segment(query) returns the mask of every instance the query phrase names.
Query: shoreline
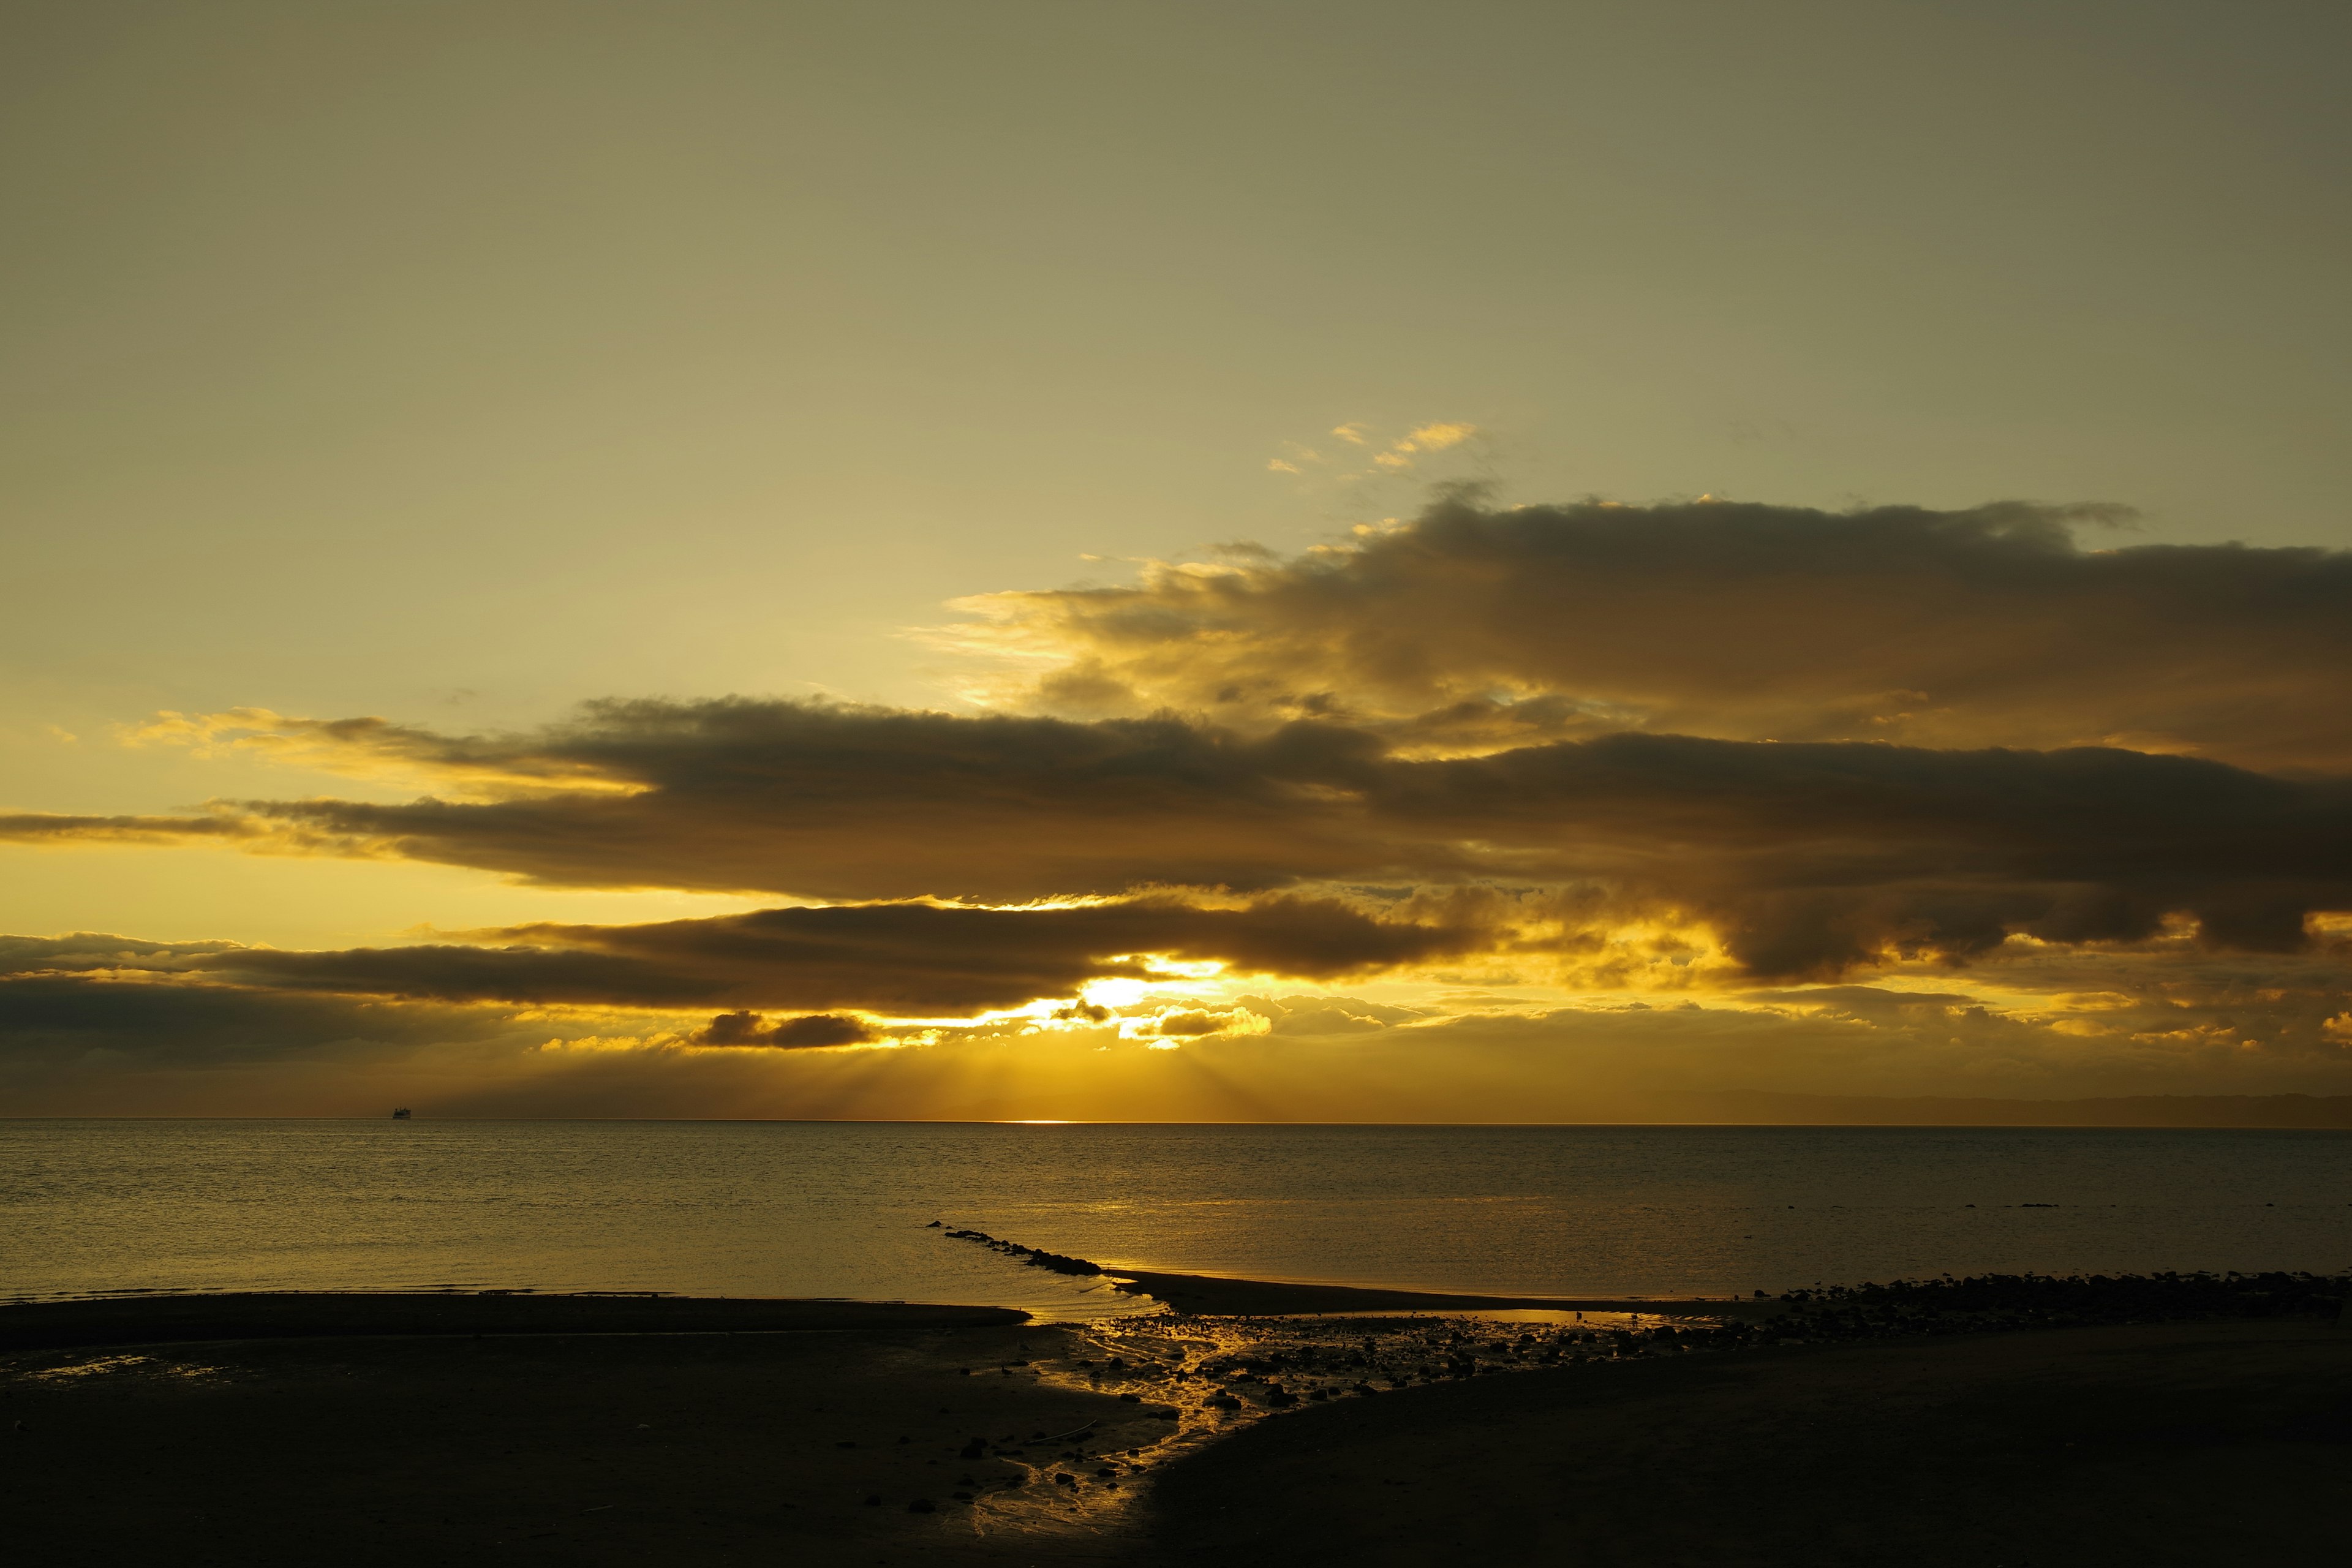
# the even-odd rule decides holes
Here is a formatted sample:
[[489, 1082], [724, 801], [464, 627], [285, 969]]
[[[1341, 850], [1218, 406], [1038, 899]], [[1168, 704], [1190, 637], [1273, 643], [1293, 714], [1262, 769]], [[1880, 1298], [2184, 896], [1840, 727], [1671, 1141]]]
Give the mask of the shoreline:
[[1319, 1404], [1224, 1435], [1171, 1469], [1155, 1492], [1161, 1524], [1150, 1550], [1130, 1561], [1154, 1568], [1336, 1568], [1462, 1561], [1514, 1568], [1575, 1563], [1746, 1563], [1759, 1568], [1870, 1568], [1891, 1563], [1963, 1568], [2005, 1563], [2271, 1563], [2313, 1561], [2339, 1551], [2342, 1510], [2352, 1500], [2340, 1458], [2352, 1434], [2352, 1337], [2335, 1322], [2291, 1318], [2122, 1323], [1625, 1360], [1438, 1384], [1370, 1399]]
[[[36, 1556], [292, 1567], [315, 1562], [597, 1564], [790, 1558], [1002, 1568], [1072, 1557], [1150, 1568], [1201, 1563], [1308, 1568], [1470, 1556], [1531, 1568], [1607, 1548], [1622, 1562], [1709, 1560], [1763, 1541], [1758, 1563], [2017, 1562], [2021, 1544], [2095, 1546], [2116, 1512], [2175, 1509], [2149, 1542], [2275, 1541], [2294, 1554], [2333, 1526], [2341, 1444], [2352, 1438], [2352, 1337], [2341, 1327], [2347, 1277], [1999, 1278], [1806, 1291], [1740, 1303], [1584, 1299], [1583, 1310], [1685, 1320], [1632, 1325], [1478, 1322], [1538, 1300], [1111, 1270], [1106, 1277], [1202, 1306], [1081, 1324], [1037, 1322], [1009, 1308], [781, 1299], [295, 1292], [118, 1298], [0, 1306], [0, 1505]], [[1832, 1468], [1843, 1519], [1872, 1542], [1859, 1555], [1823, 1554], [1812, 1530]], [[1993, 1497], [2027, 1499], [2032, 1530], [1986, 1524]], [[2105, 1509], [2080, 1536], [2065, 1488], [2095, 1490]], [[1863, 1474], [1846, 1426], [1870, 1424]], [[1961, 1560], [1931, 1550], [1946, 1536], [1972, 1542]], [[2268, 1521], [2219, 1511], [2258, 1498]]]
[[1754, 1315], [1769, 1299], [1526, 1297], [1313, 1282], [1266, 1280], [1197, 1273], [1112, 1267], [1026, 1245], [969, 1227], [950, 1228], [935, 1220], [929, 1228], [942, 1229], [945, 1238], [979, 1246], [1030, 1267], [1069, 1277], [1109, 1279], [1118, 1293], [1149, 1297], [1182, 1314], [1243, 1317], [1402, 1312], [1592, 1311], [1685, 1316]]
[[0, 1352], [120, 1344], [398, 1336], [739, 1333], [824, 1331], [1016, 1328], [1033, 1321], [1029, 1312], [1005, 1307], [811, 1299], [538, 1294], [516, 1292], [365, 1292], [286, 1291], [136, 1295], [0, 1304]]
[[[903, 1331], [1045, 1326], [1034, 1312], [1003, 1306], [806, 1298], [740, 1298], [644, 1294], [464, 1291], [285, 1291], [152, 1292], [0, 1303], [0, 1352], [124, 1344], [395, 1336], [752, 1333], [829, 1331]], [[1786, 1310], [1781, 1302], [1689, 1299], [1527, 1298], [1259, 1280], [1173, 1272], [1105, 1269], [1116, 1291], [1157, 1301], [1179, 1315], [1231, 1318], [1539, 1311], [1622, 1313], [1663, 1317], [1763, 1318]]]
[[1243, 1317], [1426, 1311], [1432, 1312], [1538, 1311], [1638, 1313], [1643, 1315], [1717, 1317], [1768, 1315], [1764, 1309], [1779, 1310], [1777, 1302], [1733, 1298], [1679, 1298], [1522, 1297], [1255, 1279], [1180, 1272], [1104, 1268], [1101, 1271], [1121, 1293], [1148, 1296], [1188, 1315]]
[[[1737, 1337], [1778, 1321], [1806, 1338], [1847, 1337], [2204, 1317], [2342, 1314], [2352, 1277], [2300, 1274], [2087, 1277], [2000, 1276], [1832, 1288], [1744, 1298], [1527, 1297], [1258, 1279], [1172, 1271], [1108, 1268], [970, 1232], [953, 1233], [1053, 1272], [1104, 1279], [1118, 1293], [1161, 1304], [1175, 1318], [1253, 1319], [1559, 1313], [1711, 1320]], [[740, 1298], [610, 1292], [288, 1290], [132, 1294], [0, 1303], [0, 1352], [133, 1343], [417, 1335], [725, 1334], [828, 1331], [943, 1331], [1051, 1325], [1029, 1310], [1007, 1306], [811, 1298]]]

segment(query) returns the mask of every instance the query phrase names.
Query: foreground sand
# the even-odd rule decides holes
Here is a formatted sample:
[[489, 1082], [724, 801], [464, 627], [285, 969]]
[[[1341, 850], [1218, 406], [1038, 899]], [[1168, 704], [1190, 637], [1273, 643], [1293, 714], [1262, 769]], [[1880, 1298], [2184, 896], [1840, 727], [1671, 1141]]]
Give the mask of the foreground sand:
[[1305, 1410], [1243, 1431], [1172, 1469], [1158, 1488], [1161, 1563], [1373, 1568], [1463, 1562], [1485, 1565], [1842, 1564], [2244, 1564], [2340, 1561], [2352, 1493], [2352, 1331], [2306, 1320], [2101, 1327], [1605, 1363], [1476, 1379]]
[[[1040, 1380], [1034, 1362], [1066, 1352], [1062, 1330], [994, 1327], [733, 1333], [322, 1337], [17, 1351], [0, 1357], [0, 1514], [10, 1560], [29, 1563], [294, 1564], [426, 1563], [996, 1564], [1097, 1556], [1127, 1536], [1129, 1508], [1089, 1462], [1084, 1491], [1053, 1483], [1074, 1443], [1037, 1443], [1097, 1423], [1080, 1440], [1092, 1456], [1164, 1440], [1173, 1427], [1140, 1405]], [[961, 1457], [976, 1435], [1013, 1457]]]
[[1121, 1291], [1149, 1297], [1188, 1313], [1241, 1316], [1397, 1312], [1470, 1312], [1519, 1310], [1635, 1312], [1647, 1314], [1721, 1317], [1765, 1317], [1783, 1310], [1779, 1303], [1727, 1298], [1562, 1298], [1485, 1295], [1351, 1287], [1318, 1283], [1269, 1281], [1195, 1274], [1118, 1269], [1107, 1270]]
[[821, 1300], [677, 1297], [648, 1293], [542, 1295], [532, 1292], [280, 1292], [135, 1295], [0, 1304], [0, 1352], [120, 1343], [409, 1334], [721, 1332], [1003, 1327], [1026, 1322], [1028, 1313], [998, 1307]]
[[[1081, 1330], [1009, 1325], [989, 1310], [765, 1302], [725, 1309], [731, 1321], [835, 1323], [763, 1331], [411, 1333], [100, 1344], [68, 1342], [0, 1353], [0, 1510], [12, 1556], [26, 1562], [978, 1564], [1098, 1562], [1157, 1568], [1399, 1564], [2039, 1564], [2332, 1562], [2352, 1487], [2352, 1331], [2305, 1320], [2139, 1324], [1549, 1364], [1372, 1394], [1332, 1356], [1378, 1332], [1400, 1346], [1433, 1324], [1204, 1319]], [[1260, 1420], [1264, 1386], [1214, 1369], [1300, 1338], [1323, 1345], [1319, 1372], [1292, 1357], [1280, 1377], [1317, 1400]], [[244, 1308], [160, 1305], [188, 1332]], [[482, 1308], [557, 1328], [589, 1308]], [[0, 1332], [59, 1335], [70, 1313], [36, 1323], [0, 1310]], [[330, 1299], [310, 1327], [335, 1327], [335, 1312], [401, 1310]], [[305, 1308], [279, 1304], [275, 1327], [300, 1326]], [[1243, 1391], [1240, 1409], [1212, 1408], [1221, 1387]]]

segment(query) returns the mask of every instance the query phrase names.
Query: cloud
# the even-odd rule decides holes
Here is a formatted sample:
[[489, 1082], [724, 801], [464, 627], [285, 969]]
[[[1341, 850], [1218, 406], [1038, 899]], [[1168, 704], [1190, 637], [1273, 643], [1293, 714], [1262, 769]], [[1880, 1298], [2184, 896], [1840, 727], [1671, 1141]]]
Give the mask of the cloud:
[[[155, 1107], [234, 1109], [229, 1082], [313, 1083], [270, 1107], [367, 1106], [420, 1073], [458, 1107], [619, 1113], [1575, 1117], [1696, 1092], [2083, 1094], [2341, 1088], [2352, 1056], [2352, 553], [2225, 546], [2084, 547], [2111, 512], [2022, 505], [1830, 512], [1726, 503], [1493, 509], [1468, 491], [1294, 558], [1232, 542], [1209, 563], [1152, 565], [1134, 586], [991, 595], [960, 644], [1022, 666], [980, 716], [763, 699], [597, 701], [540, 729], [479, 732], [249, 709], [163, 716], [127, 738], [369, 780], [371, 798], [224, 799], [181, 814], [0, 816], [0, 839], [51, 847], [186, 844], [449, 864], [549, 886], [749, 892], [781, 906], [716, 918], [611, 925], [535, 922], [390, 946], [310, 952], [92, 934], [0, 939], [0, 1084], [14, 1104], [102, 1109], [106, 1080], [157, 1083]], [[1462, 447], [1474, 427], [1434, 423], [1385, 446], [1354, 425], [1334, 434], [1377, 459]]]
[[211, 964], [229, 944], [141, 942], [120, 937], [8, 940], [9, 974], [0, 978], [0, 1089], [23, 1114], [116, 1112], [377, 1114], [393, 1103], [418, 1103], [435, 1114], [923, 1116], [1343, 1120], [1751, 1119], [1758, 1107], [1658, 1098], [1708, 1093], [2073, 1095], [2344, 1091], [2352, 1082], [2352, 1043], [2335, 1021], [2352, 1015], [2346, 936], [2330, 931], [2317, 952], [2248, 957], [2212, 953], [2179, 933], [2134, 949], [2026, 945], [1969, 972], [1966, 984], [1918, 973], [1877, 984], [1790, 987], [1689, 998], [1560, 1004], [1458, 992], [1409, 1008], [1339, 994], [1071, 1006], [1050, 1030], [1035, 1013], [948, 1029], [887, 1031], [896, 1050], [812, 1049], [883, 1042], [885, 1029], [852, 1010], [778, 1015], [746, 1006], [691, 1019], [615, 1007], [541, 1008], [275, 988], [283, 976]]
[[884, 1037], [864, 1019], [835, 1014], [807, 1015], [770, 1024], [761, 1015], [745, 1010], [713, 1016], [709, 1025], [688, 1037], [691, 1044], [709, 1047], [745, 1047], [780, 1048], [825, 1047], [872, 1043]]
[[243, 944], [228, 942], [161, 942], [102, 933], [80, 932], [53, 937], [0, 936], [0, 976], [148, 970], [161, 971], [183, 968], [189, 961], [210, 955], [241, 951]]
[[[718, 919], [621, 926], [541, 924], [340, 952], [76, 937], [53, 949], [0, 945], [25, 1005], [65, 1028], [78, 984], [100, 1010], [353, 1005], [517, 1011], [551, 1008], [656, 1015], [707, 1045], [866, 1044], [826, 1035], [878, 1027], [862, 1019], [970, 1019], [1049, 999], [1071, 1003], [1090, 983], [1164, 978], [1171, 964], [1304, 984], [1441, 974], [1462, 987], [1683, 992], [1827, 982], [1998, 960], [2005, 984], [2120, 952], [2140, 967], [2097, 984], [2130, 999], [2049, 1012], [2049, 1028], [2331, 1040], [2341, 990], [2213, 1005], [2184, 975], [2185, 954], [2293, 956], [2352, 903], [2352, 557], [2336, 552], [2139, 546], [2084, 550], [2071, 529], [2105, 515], [2022, 505], [1839, 513], [1707, 503], [1490, 510], [1465, 496], [1411, 521], [1290, 560], [1232, 545], [1215, 565], [1157, 568], [1134, 587], [995, 596], [988, 625], [1047, 671], [1029, 689], [1087, 718], [994, 712], [976, 717], [825, 702], [609, 700], [521, 732], [447, 733], [379, 718], [171, 714], [138, 732], [139, 741], [274, 756], [430, 792], [405, 802], [328, 797], [215, 803], [185, 815], [0, 816], [0, 839], [227, 844], [454, 864], [548, 885], [748, 892], [811, 904]], [[1371, 1015], [1202, 1001], [1155, 1039], [1421, 1027]], [[1407, 440], [1444, 449], [1475, 433], [1425, 426]], [[2132, 744], [2049, 745], [2077, 733], [2120, 733]]]
[[1158, 963], [1219, 965], [1235, 973], [1331, 981], [1461, 956], [1489, 939], [1484, 923], [1433, 909], [1427, 919], [1386, 919], [1335, 898], [1265, 897], [1234, 907], [1205, 908], [1171, 895], [1045, 909], [979, 909], [905, 903], [769, 910], [740, 915], [631, 926], [531, 925], [499, 932], [539, 943], [572, 945], [678, 973], [695, 973], [778, 1006], [849, 1006], [901, 1013], [982, 1010], [1075, 994], [1089, 979], [1149, 976]]
[[[2202, 754], [2263, 769], [2352, 767], [2352, 552], [2308, 548], [2147, 544], [2085, 550], [2073, 530], [2120, 521], [2123, 509], [2002, 503], [1954, 511], [1886, 506], [1845, 513], [1730, 502], [1488, 508], [1459, 491], [1404, 526], [1364, 531], [1351, 542], [1204, 575], [1180, 564], [1151, 567], [1136, 586], [997, 594], [962, 602], [982, 617], [960, 640], [1054, 667], [1083, 665], [1128, 692], [1130, 713], [1176, 708], [1245, 731], [1340, 711], [1401, 742], [1458, 751], [1626, 728], [1753, 741], [1895, 740], [1938, 747], [2117, 745]], [[1465, 426], [1431, 426], [1394, 450], [1447, 445]], [[1050, 687], [1032, 683], [1030, 694], [1050, 710]]]
[[1167, 897], [1050, 909], [991, 910], [904, 904], [774, 909], [740, 915], [631, 925], [535, 924], [473, 933], [478, 942], [298, 952], [218, 942], [170, 945], [114, 937], [0, 938], [0, 974], [53, 978], [211, 997], [235, 986], [247, 991], [447, 1003], [634, 1010], [733, 1009], [707, 1026], [708, 1044], [809, 1044], [840, 1020], [789, 1019], [756, 1043], [746, 1031], [760, 1009], [960, 1016], [1075, 995], [1090, 981], [1209, 970], [1326, 982], [1461, 955], [1490, 939], [1475, 921], [1385, 920], [1336, 900], [1274, 896], [1235, 907], [1206, 908]]
[[1263, 1012], [1244, 1005], [1223, 1009], [1199, 1006], [1173, 1006], [1123, 1020], [1119, 1031], [1124, 1038], [1158, 1042], [1168, 1045], [1218, 1037], [1244, 1037], [1271, 1033], [1271, 1021]]
[[[900, 903], [742, 916], [740, 927], [679, 921], [677, 928], [822, 955], [839, 976], [924, 975], [923, 985], [878, 1005], [951, 1006], [1061, 994], [1105, 952], [1180, 952], [1276, 973], [1321, 975], [1470, 951], [1470, 934], [1378, 921], [1362, 910], [1417, 887], [1577, 890], [1593, 921], [1662, 919], [1701, 922], [1755, 975], [1825, 977], [1899, 953], [1981, 954], [2014, 933], [2064, 942], [2142, 941], [2183, 914], [2216, 946], [2277, 951], [2298, 946], [2310, 915], [2352, 908], [2352, 782], [2260, 773], [2202, 759], [2103, 748], [1941, 751], [1880, 743], [1770, 743], [1624, 732], [1456, 757], [1402, 754], [1378, 730], [1302, 721], [1252, 736], [1165, 717], [1087, 723], [733, 700], [699, 704], [612, 703], [549, 731], [456, 742], [472, 757], [553, 775], [587, 774], [595, 787], [481, 800], [253, 802], [223, 808], [256, 843], [274, 830], [311, 847], [470, 866], [551, 884], [753, 890], [843, 901], [934, 899], [990, 905], [1175, 887], [1299, 896], [1218, 911], [1180, 897], [1009, 915]], [[629, 996], [645, 1005], [870, 1005], [867, 995], [798, 994], [773, 970], [772, 994], [693, 988], [654, 946], [659, 930], [519, 928], [530, 950], [501, 958], [480, 947], [234, 961], [334, 975], [338, 964], [449, 996]], [[971, 955], [956, 985], [935, 989], [952, 966], [869, 967], [860, 948], [904, 927], [931, 953]], [[1370, 886], [1385, 891], [1334, 903], [1331, 889]], [[219, 816], [189, 819], [191, 834], [216, 836]], [[1328, 937], [1331, 970], [1307, 950]]]
[[1960, 958], [1996, 946], [2012, 931], [2058, 942], [2138, 941], [2156, 932], [2168, 913], [2191, 912], [2213, 944], [2278, 951], [2301, 944], [2306, 915], [2352, 901], [2352, 784], [2272, 778], [2197, 760], [2112, 750], [1943, 752], [1867, 744], [1775, 745], [1628, 734], [1441, 762], [1393, 764], [1367, 775], [1366, 801], [1376, 819], [1420, 826], [1424, 843], [1475, 844], [1490, 865], [1531, 878], [1596, 877], [1703, 916], [1750, 970], [1760, 974], [1829, 974], [1891, 950], [1916, 948]]
[[326, 1054], [350, 1058], [431, 1043], [487, 1039], [512, 1028], [504, 1014], [372, 997], [320, 996], [275, 990], [195, 984], [129, 984], [77, 974], [46, 973], [0, 978], [0, 1061], [19, 1071], [32, 1064], [110, 1066], [117, 1068], [203, 1067], [235, 1061], [266, 1061]]
[[1477, 426], [1466, 423], [1443, 422], [1424, 425], [1414, 428], [1402, 446], [1408, 449], [1433, 451], [1444, 450], [1469, 440], [1479, 434]]
[[1295, 995], [1277, 1000], [1263, 996], [1243, 996], [1239, 1005], [1265, 1017], [1271, 1034], [1316, 1036], [1367, 1034], [1402, 1024], [1419, 1022], [1431, 1016], [1427, 1011], [1400, 1007], [1346, 997]]
[[278, 830], [272, 825], [242, 815], [182, 816], [95, 816], [45, 813], [0, 814], [0, 841], [37, 844], [113, 843], [157, 845], [199, 839], [221, 840], [258, 839], [277, 837]]
[[[1186, 881], [1257, 886], [1354, 864], [1358, 854], [1341, 842], [1319, 847], [1274, 753], [1172, 721], [1084, 726], [1051, 720], [983, 719], [806, 703], [730, 700], [696, 703], [592, 703], [574, 722], [528, 734], [447, 738], [467, 768], [583, 777], [590, 786], [479, 802], [436, 795], [389, 806], [342, 799], [216, 804], [205, 816], [134, 819], [142, 836], [236, 837], [466, 865], [556, 884], [778, 891], [839, 900], [926, 895], [1011, 899], [1124, 890], [1181, 865]], [[15, 836], [52, 841], [119, 837], [124, 818], [15, 818]]]
[[281, 763], [373, 780], [425, 781], [445, 789], [456, 784], [468, 794], [490, 796], [556, 787], [584, 791], [614, 786], [597, 769], [554, 752], [520, 752], [474, 737], [451, 736], [370, 716], [325, 720], [284, 715], [267, 709], [245, 707], [196, 716], [166, 710], [147, 723], [127, 729], [121, 738], [131, 746], [157, 744], [183, 746], [204, 757], [233, 752], [257, 754]]

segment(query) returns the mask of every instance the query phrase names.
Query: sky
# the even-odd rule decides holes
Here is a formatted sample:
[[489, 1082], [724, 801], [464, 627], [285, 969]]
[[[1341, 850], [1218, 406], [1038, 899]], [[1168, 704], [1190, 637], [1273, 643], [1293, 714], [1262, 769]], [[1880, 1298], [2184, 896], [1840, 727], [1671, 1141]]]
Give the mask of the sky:
[[1682, 1118], [1699, 1097], [2352, 1094], [2352, 466], [2343, 9], [2304, 4], [780, 5], [118, 5], [12, 7], [0, 110], [0, 1113], [468, 1114], [1540, 1121]]

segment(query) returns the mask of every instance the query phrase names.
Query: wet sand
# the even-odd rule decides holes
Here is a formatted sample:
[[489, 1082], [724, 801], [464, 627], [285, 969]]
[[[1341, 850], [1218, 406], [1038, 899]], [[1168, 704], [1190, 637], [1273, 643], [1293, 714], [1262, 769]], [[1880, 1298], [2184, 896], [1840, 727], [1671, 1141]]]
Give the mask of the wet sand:
[[1780, 1304], [1736, 1298], [1649, 1300], [1538, 1298], [1454, 1293], [1315, 1282], [1268, 1280], [1182, 1272], [1134, 1270], [1060, 1254], [971, 1228], [946, 1228], [941, 1222], [932, 1222], [949, 1239], [983, 1247], [1023, 1263], [1068, 1276], [1108, 1279], [1119, 1293], [1147, 1298], [1185, 1313], [1234, 1317], [1392, 1312], [1604, 1311], [1718, 1316], [1768, 1316], [1784, 1310]]
[[1778, 1312], [1780, 1307], [1731, 1298], [1698, 1299], [1533, 1298], [1472, 1295], [1233, 1279], [1206, 1275], [1108, 1268], [1119, 1290], [1150, 1297], [1187, 1313], [1238, 1316], [1403, 1311], [1459, 1312], [1524, 1310], [1635, 1312], [1659, 1315], [1723, 1316]]
[[1026, 1321], [1027, 1313], [997, 1307], [788, 1299], [675, 1297], [650, 1293], [563, 1295], [505, 1292], [436, 1291], [406, 1293], [229, 1292], [192, 1295], [147, 1295], [0, 1304], [0, 1351], [116, 1343], [395, 1334], [719, 1332], [1009, 1326]]
[[[2352, 1479], [2352, 1331], [2306, 1318], [2129, 1324], [1725, 1349], [1753, 1328], [1624, 1336], [1604, 1321], [1636, 1306], [1687, 1322], [1696, 1303], [1591, 1302], [1591, 1325], [1474, 1324], [1442, 1318], [1164, 1315], [1065, 1328], [1008, 1323], [1000, 1310], [850, 1303], [645, 1303], [589, 1297], [472, 1300], [320, 1297], [139, 1302], [176, 1337], [129, 1344], [141, 1312], [40, 1313], [53, 1342], [26, 1349], [26, 1310], [0, 1307], [0, 1518], [26, 1562], [451, 1563], [1132, 1563], [1138, 1568], [1422, 1564], [1472, 1554], [1487, 1564], [2246, 1563], [2331, 1558]], [[278, 1331], [261, 1339], [186, 1338], [204, 1312]], [[688, 1331], [581, 1331], [607, 1309]], [[475, 1311], [540, 1331], [465, 1329]], [[1496, 1298], [1412, 1298], [1384, 1313]], [[423, 1310], [442, 1332], [391, 1331]], [[375, 1332], [349, 1333], [351, 1310], [376, 1312]], [[1828, 1334], [1791, 1316], [1765, 1332]], [[1228, 1307], [1297, 1297], [1234, 1293]]]
[[1155, 1565], [1405, 1568], [1445, 1562], [1638, 1568], [1666, 1564], [1948, 1564], [1981, 1568], [2125, 1563], [2229, 1564], [2335, 1561], [2352, 1494], [2352, 1331], [2291, 1320], [2100, 1327], [1606, 1363], [1452, 1383], [1306, 1409], [1251, 1426], [1175, 1467], [1159, 1485]]
[[[43, 1560], [282, 1563], [347, 1561], [736, 1562], [982, 1563], [1145, 1560], [1158, 1526], [1148, 1483], [1213, 1444], [1283, 1409], [1395, 1384], [1402, 1347], [1451, 1336], [1446, 1319], [1156, 1315], [1076, 1326], [1030, 1326], [1004, 1310], [865, 1303], [438, 1295], [157, 1298], [0, 1307], [0, 1519]], [[1425, 1347], [1409, 1356], [1425, 1376], [1448, 1352]]]
[[[11, 1559], [30, 1563], [746, 1563], [985, 1564], [1100, 1560], [1131, 1541], [1128, 1450], [1164, 1442], [1176, 1426], [1145, 1405], [1052, 1381], [1042, 1363], [1067, 1352], [1068, 1331], [1020, 1325], [666, 1333], [505, 1333], [278, 1338], [17, 1351], [0, 1356], [0, 1510]], [[1085, 1450], [1082, 1488], [1055, 1483]]]

